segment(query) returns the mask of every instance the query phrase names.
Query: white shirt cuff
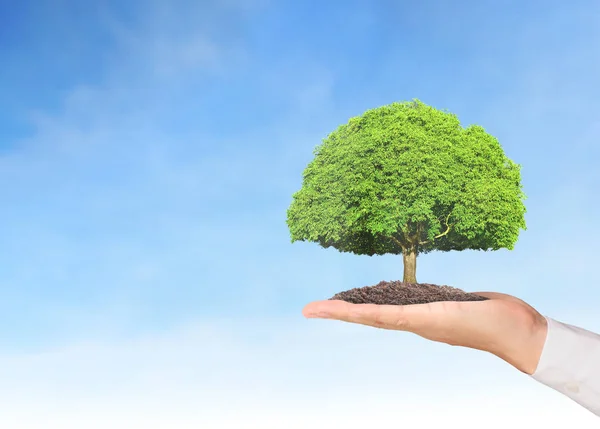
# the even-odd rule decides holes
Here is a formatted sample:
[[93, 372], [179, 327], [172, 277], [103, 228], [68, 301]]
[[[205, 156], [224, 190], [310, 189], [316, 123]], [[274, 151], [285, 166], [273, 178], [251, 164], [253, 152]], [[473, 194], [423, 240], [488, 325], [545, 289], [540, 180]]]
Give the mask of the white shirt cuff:
[[548, 324], [547, 336], [536, 371], [530, 376], [535, 380], [563, 394], [600, 417], [600, 335], [575, 326], [569, 325], [546, 317]]

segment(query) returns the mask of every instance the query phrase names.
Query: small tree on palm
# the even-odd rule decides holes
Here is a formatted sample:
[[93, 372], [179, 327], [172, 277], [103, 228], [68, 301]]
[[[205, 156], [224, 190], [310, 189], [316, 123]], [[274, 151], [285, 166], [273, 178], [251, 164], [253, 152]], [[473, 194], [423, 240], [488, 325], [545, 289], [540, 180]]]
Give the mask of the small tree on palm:
[[526, 229], [524, 198], [521, 185], [520, 166], [506, 157], [498, 141], [480, 126], [462, 127], [456, 115], [436, 109], [415, 99], [410, 102], [396, 103], [370, 110], [336, 129], [314, 151], [314, 158], [304, 170], [302, 188], [293, 195], [293, 200], [287, 212], [287, 221], [292, 241], [310, 241], [318, 243], [324, 248], [333, 247], [340, 251], [363, 255], [403, 254], [404, 267], [403, 283], [416, 283], [416, 263], [418, 255], [433, 251], [513, 249], [521, 229]]

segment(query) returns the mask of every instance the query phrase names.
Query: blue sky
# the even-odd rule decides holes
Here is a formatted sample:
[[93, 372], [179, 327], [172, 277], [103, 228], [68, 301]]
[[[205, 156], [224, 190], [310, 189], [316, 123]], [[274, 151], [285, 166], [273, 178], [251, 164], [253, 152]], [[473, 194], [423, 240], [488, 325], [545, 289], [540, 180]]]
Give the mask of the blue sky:
[[[489, 356], [436, 344], [411, 336], [301, 318], [302, 305], [346, 289], [401, 278], [401, 256], [361, 257], [306, 243], [290, 243], [285, 213], [315, 146], [334, 128], [371, 107], [414, 98], [458, 114], [463, 124], [480, 124], [499, 139], [509, 157], [522, 166], [528, 226], [513, 251], [430, 254], [418, 259], [419, 281], [515, 294], [551, 317], [597, 331], [600, 294], [593, 271], [596, 263], [600, 145], [600, 8], [592, 2], [495, 2], [289, 1], [255, 0], [142, 2], [43, 0], [0, 3], [0, 238], [0, 397], [12, 405], [3, 427], [35, 427], [41, 421], [61, 427], [91, 427], [90, 415], [100, 428], [104, 417], [125, 427], [151, 427], [140, 418], [154, 419], [156, 427], [254, 427], [292, 427], [291, 415], [299, 425], [357, 424], [379, 406], [385, 423], [395, 412], [415, 418], [433, 394], [440, 413], [420, 423], [426, 428], [443, 418], [448, 427], [480, 427], [455, 412], [473, 403], [513, 425], [515, 416], [547, 415], [548, 421], [590, 424], [586, 413]], [[378, 366], [383, 358], [399, 368], [393, 374], [374, 368], [375, 379], [342, 377], [367, 363]], [[35, 418], [25, 411], [30, 403], [49, 404]], [[235, 405], [248, 411], [242, 421], [225, 412]], [[521, 398], [539, 398], [529, 409], [522, 408]], [[206, 408], [198, 408], [197, 399], [207, 397]], [[359, 402], [372, 404], [360, 413]], [[68, 412], [76, 403], [80, 414]]]

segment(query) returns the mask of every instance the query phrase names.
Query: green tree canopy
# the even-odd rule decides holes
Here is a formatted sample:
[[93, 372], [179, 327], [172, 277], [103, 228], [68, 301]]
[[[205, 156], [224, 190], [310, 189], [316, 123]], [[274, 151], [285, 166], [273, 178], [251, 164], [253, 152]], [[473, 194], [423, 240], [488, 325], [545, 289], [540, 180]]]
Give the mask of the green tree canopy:
[[367, 255], [404, 254], [405, 281], [417, 282], [414, 273], [407, 273], [407, 263], [419, 254], [432, 251], [513, 249], [521, 229], [525, 229], [525, 208], [520, 176], [520, 166], [506, 157], [498, 141], [480, 126], [462, 127], [457, 116], [416, 101], [396, 103], [370, 110], [336, 129], [314, 151], [314, 158], [304, 170], [302, 188], [296, 193], [286, 215], [292, 241], [317, 241], [323, 248], [334, 247], [340, 251]]

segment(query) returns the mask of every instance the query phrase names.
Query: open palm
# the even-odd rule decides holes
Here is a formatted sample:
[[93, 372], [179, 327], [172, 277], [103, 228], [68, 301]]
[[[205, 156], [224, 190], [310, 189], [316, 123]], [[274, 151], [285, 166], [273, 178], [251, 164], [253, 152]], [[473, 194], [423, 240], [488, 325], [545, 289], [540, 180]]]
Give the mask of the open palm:
[[498, 356], [524, 373], [534, 374], [546, 339], [547, 327], [547, 320], [530, 305], [513, 296], [492, 292], [476, 292], [475, 294], [488, 298], [486, 301], [473, 301], [461, 302], [449, 301], [400, 306], [396, 305], [355, 304], [337, 300], [318, 301], [308, 304], [302, 311], [307, 318], [325, 318], [366, 325], [379, 328], [411, 332], [429, 340], [486, 351]]

